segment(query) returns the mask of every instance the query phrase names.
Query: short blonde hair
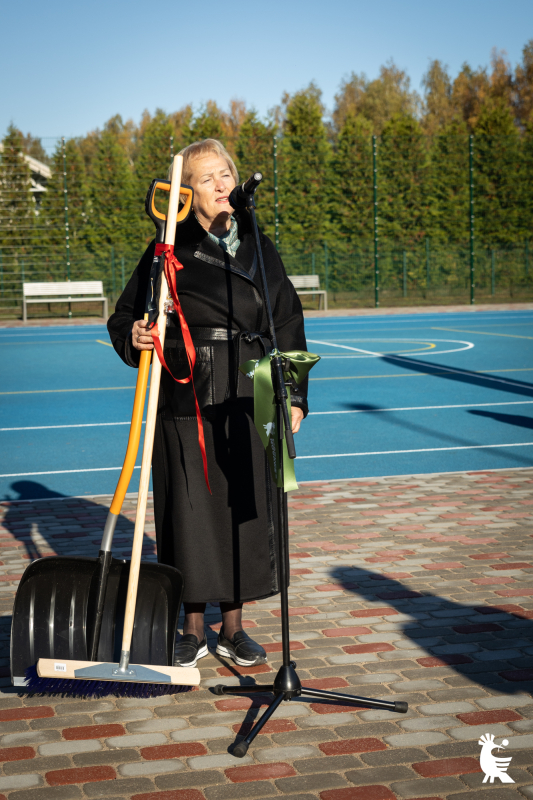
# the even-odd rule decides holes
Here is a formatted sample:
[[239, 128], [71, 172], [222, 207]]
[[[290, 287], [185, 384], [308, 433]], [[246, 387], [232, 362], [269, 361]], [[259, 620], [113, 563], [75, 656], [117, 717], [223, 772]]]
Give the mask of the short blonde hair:
[[[183, 156], [183, 160], [182, 183], [189, 184], [192, 176], [192, 162], [197, 158], [213, 153], [224, 158], [227, 162], [231, 173], [236, 183], [240, 182], [237, 169], [230, 155], [222, 143], [216, 139], [208, 138], [193, 143], [181, 150], [179, 154]], [[172, 171], [172, 164], [169, 171], [169, 177], [171, 177]]]

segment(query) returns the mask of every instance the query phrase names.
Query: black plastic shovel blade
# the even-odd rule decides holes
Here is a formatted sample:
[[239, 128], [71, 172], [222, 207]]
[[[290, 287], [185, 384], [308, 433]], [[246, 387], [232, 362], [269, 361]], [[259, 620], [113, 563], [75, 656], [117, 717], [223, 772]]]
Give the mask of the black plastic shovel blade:
[[[90, 645], [94, 624], [99, 560], [94, 558], [55, 556], [37, 560], [27, 567], [21, 579], [15, 598], [11, 635], [11, 672], [13, 685], [24, 686], [26, 669], [36, 663], [39, 658], [55, 658], [65, 660], [89, 660]], [[140, 575], [130, 660], [135, 663], [171, 666], [173, 661], [176, 632], [183, 591], [183, 579], [180, 571], [170, 566], [154, 563], [141, 563]], [[102, 625], [98, 650], [98, 661], [118, 662], [120, 657], [123, 623], [130, 562], [112, 559], [108, 578]]]

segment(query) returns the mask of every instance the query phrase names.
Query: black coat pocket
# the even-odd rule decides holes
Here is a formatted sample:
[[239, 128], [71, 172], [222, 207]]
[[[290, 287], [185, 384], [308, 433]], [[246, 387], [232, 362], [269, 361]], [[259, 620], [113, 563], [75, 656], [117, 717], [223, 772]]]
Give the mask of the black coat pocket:
[[[184, 384], [178, 383], [163, 369], [161, 381], [165, 416], [178, 417], [196, 417], [196, 412], [193, 389], [191, 381]], [[193, 373], [195, 391], [201, 411], [209, 413], [209, 407], [213, 407], [214, 399], [214, 356], [212, 346], [196, 347], [196, 362]], [[171, 346], [165, 349], [165, 356], [166, 362], [174, 377], [178, 379], [186, 378], [190, 372], [185, 346]]]

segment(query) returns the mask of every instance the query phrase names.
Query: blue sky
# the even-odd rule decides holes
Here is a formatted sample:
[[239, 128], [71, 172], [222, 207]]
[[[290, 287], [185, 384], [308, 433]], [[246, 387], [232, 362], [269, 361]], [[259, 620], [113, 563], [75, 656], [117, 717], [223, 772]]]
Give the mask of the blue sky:
[[505, 49], [513, 66], [520, 59], [523, 46], [533, 35], [533, 0], [378, 0], [256, 0], [250, 3], [195, 2], [120, 0], [90, 0], [84, 3], [27, 0], [23, 5], [2, 0], [1, 13], [3, 35], [0, 51], [0, 136], [12, 121], [25, 132], [47, 137], [80, 135], [100, 126], [114, 113], [138, 121], [144, 108], [152, 112], [159, 106], [170, 113], [191, 101], [196, 108], [210, 98], [226, 108], [231, 98], [241, 98], [263, 114], [280, 101], [283, 91], [294, 92], [314, 79], [322, 90], [326, 106], [331, 109], [341, 79], [353, 71], [376, 77], [380, 66], [391, 58], [411, 76], [413, 88], [420, 89], [420, 81], [432, 57], [444, 61], [455, 76], [465, 60], [475, 67], [489, 64], [492, 46]]

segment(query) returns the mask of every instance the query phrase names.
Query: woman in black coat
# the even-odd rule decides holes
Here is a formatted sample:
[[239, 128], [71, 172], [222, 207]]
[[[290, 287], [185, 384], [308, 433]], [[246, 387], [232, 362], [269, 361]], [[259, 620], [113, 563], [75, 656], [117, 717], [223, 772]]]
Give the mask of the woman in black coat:
[[[251, 358], [258, 359], [271, 350], [253, 236], [247, 212], [235, 212], [227, 200], [239, 177], [227, 150], [217, 141], [209, 138], [184, 149], [183, 182], [194, 188], [193, 212], [187, 221], [176, 229], [175, 255], [185, 268], [177, 273], [177, 290], [197, 354], [194, 383], [203, 419], [211, 494], [206, 487], [197, 435], [197, 421], [191, 383], [179, 384], [163, 369], [152, 466], [158, 561], [179, 568], [184, 576], [184, 634], [176, 649], [176, 666], [192, 666], [208, 652], [203, 620], [206, 602], [219, 603], [223, 619], [216, 650], [242, 665], [265, 663], [267, 653], [242, 630], [242, 604], [274, 595], [279, 592], [278, 541], [276, 498], [263, 446], [253, 424], [253, 381], [239, 372], [238, 366]], [[140, 351], [154, 347], [143, 317], [148, 279], [154, 253], [153, 241], [141, 259], [107, 324], [114, 348], [127, 365], [138, 367]], [[260, 235], [267, 279], [280, 351], [306, 348], [302, 307], [270, 238]], [[166, 362], [176, 378], [184, 378], [190, 373], [177, 314], [169, 313], [164, 352]], [[291, 389], [292, 429], [296, 433], [307, 411], [305, 382]]]

